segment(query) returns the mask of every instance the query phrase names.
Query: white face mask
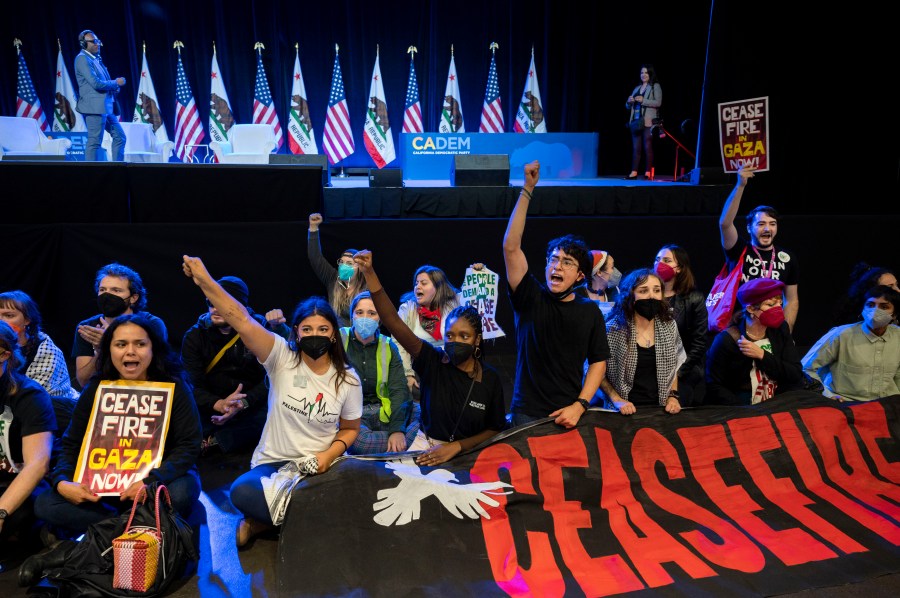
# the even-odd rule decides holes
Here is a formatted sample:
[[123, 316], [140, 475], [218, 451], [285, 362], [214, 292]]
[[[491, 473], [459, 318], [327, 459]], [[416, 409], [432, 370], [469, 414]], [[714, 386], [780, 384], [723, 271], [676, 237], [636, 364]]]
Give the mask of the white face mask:
[[869, 328], [874, 329], [884, 328], [893, 321], [893, 315], [887, 311], [873, 306], [874, 307], [865, 307], [862, 313], [864, 321]]

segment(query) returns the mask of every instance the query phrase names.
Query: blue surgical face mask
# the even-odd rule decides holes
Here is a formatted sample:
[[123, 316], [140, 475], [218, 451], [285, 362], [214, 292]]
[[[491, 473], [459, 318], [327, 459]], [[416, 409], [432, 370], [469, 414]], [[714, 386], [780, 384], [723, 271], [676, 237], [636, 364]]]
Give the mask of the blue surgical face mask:
[[379, 322], [371, 318], [363, 317], [353, 317], [353, 330], [362, 338], [371, 338], [377, 331], [379, 326]]
[[350, 280], [354, 272], [353, 266], [342, 263], [338, 267], [338, 278], [342, 281], [346, 282]]
[[622, 279], [622, 273], [618, 269], [614, 267], [609, 277], [608, 287], [613, 288], [618, 286]]

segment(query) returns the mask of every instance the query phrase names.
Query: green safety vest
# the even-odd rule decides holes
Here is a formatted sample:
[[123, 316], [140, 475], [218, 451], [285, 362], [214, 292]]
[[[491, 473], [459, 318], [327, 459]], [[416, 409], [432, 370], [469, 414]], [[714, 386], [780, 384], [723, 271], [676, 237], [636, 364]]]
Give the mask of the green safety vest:
[[[386, 379], [389, 372], [389, 368], [391, 359], [390, 342], [390, 338], [386, 336], [376, 333], [377, 339], [377, 346], [376, 353], [377, 357], [376, 364], [377, 373], [376, 380], [376, 395], [379, 399], [381, 403], [381, 407], [379, 411], [379, 419], [384, 423], [389, 423], [391, 415], [391, 403]], [[343, 345], [346, 353], [349, 343], [349, 335], [352, 328], [346, 327], [339, 328], [343, 341]]]

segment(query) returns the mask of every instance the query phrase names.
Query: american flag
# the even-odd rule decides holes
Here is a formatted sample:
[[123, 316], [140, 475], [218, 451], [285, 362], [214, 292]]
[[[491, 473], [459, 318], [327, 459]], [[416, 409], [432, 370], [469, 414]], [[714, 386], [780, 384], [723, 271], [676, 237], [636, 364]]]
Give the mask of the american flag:
[[179, 53], [177, 68], [176, 91], [176, 112], [175, 135], [176, 155], [184, 162], [191, 162], [197, 148], [186, 146], [199, 144], [203, 140], [204, 135], [193, 95], [188, 81], [185, 74], [180, 54]]
[[412, 57], [411, 56], [409, 78], [406, 98], [402, 132], [407, 133], [419, 133], [423, 132], [422, 118], [416, 74]]
[[275, 131], [276, 149], [276, 153], [283, 145], [283, 134], [267, 81], [261, 57], [261, 53], [258, 53], [258, 57], [257, 72], [255, 84], [253, 122], [255, 124], [269, 124], [273, 126]]
[[502, 111], [498, 80], [495, 59], [493, 54], [492, 54], [480, 125], [479, 131], [485, 133], [500, 133], [504, 132], [504, 119]]
[[324, 131], [323, 148], [331, 164], [335, 164], [355, 152], [355, 146], [353, 138], [338, 55], [336, 54], [334, 65], [332, 81]]
[[39, 128], [45, 133], [49, 131], [49, 126], [36, 93], [35, 89], [23, 56], [20, 51], [18, 58], [17, 110], [16, 116], [20, 117], [33, 118], [38, 121]]

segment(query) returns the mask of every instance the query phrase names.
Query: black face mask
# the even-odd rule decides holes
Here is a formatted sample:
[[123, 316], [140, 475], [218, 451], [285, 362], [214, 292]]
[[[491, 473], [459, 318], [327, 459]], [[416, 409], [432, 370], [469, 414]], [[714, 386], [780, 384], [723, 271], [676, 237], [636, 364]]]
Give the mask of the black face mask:
[[330, 337], [320, 336], [305, 336], [299, 339], [298, 345], [300, 350], [312, 359], [318, 359], [327, 353], [331, 347], [332, 343]]
[[574, 285], [565, 290], [557, 293], [549, 292], [556, 300], [562, 300], [566, 298], [570, 294], [574, 291]]
[[661, 300], [653, 298], [649, 298], [645, 299], [639, 299], [634, 302], [634, 312], [649, 320], [657, 316], [660, 312], [662, 305]]
[[98, 296], [97, 300], [98, 306], [104, 317], [111, 318], [117, 317], [123, 314], [129, 307], [129, 303], [124, 299], [116, 295], [109, 293], [103, 293]]
[[459, 342], [446, 342], [444, 346], [444, 351], [451, 363], [455, 366], [465, 362], [473, 355], [475, 347], [471, 344]]

